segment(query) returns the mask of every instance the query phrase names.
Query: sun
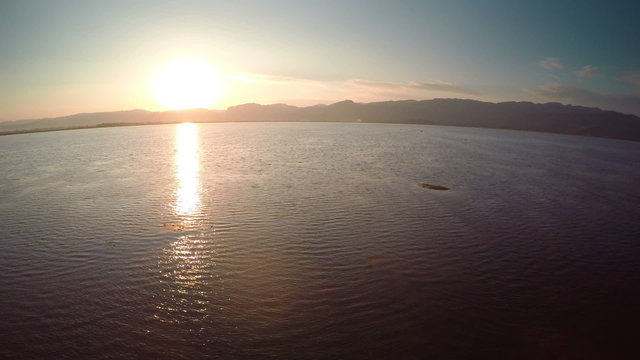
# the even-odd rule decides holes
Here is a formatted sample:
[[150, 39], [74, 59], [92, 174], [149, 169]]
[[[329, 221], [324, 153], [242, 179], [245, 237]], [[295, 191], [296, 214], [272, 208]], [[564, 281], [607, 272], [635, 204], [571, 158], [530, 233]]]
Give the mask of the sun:
[[185, 57], [170, 62], [161, 67], [154, 76], [151, 82], [151, 93], [153, 98], [160, 107], [170, 110], [179, 110], [193, 108], [207, 108], [213, 106], [221, 98], [223, 87], [222, 76], [216, 71], [214, 67], [199, 58], [191, 57]]

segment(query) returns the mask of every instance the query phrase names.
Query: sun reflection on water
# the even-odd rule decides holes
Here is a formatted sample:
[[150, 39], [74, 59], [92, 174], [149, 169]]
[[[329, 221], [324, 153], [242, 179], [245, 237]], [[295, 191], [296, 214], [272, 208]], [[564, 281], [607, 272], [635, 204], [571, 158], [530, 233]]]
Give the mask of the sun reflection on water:
[[175, 138], [175, 172], [176, 184], [174, 209], [181, 222], [165, 228], [175, 232], [181, 232], [186, 231], [165, 249], [159, 260], [159, 266], [162, 277], [163, 290], [154, 317], [164, 323], [183, 323], [195, 325], [206, 318], [209, 305], [209, 293], [207, 285], [215, 266], [214, 252], [207, 239], [193, 233], [196, 217], [201, 215], [201, 192], [198, 125], [190, 123], [182, 123], [177, 126]]
[[208, 317], [210, 292], [209, 286], [216, 263], [213, 257], [214, 252], [205, 240], [186, 235], [180, 237], [166, 248], [159, 264], [162, 274], [163, 294], [160, 298], [160, 302], [156, 304], [155, 318], [164, 323], [180, 323], [191, 324], [197, 327], [199, 323]]
[[175, 210], [177, 215], [184, 217], [185, 222], [189, 222], [189, 218], [197, 214], [200, 206], [200, 187], [199, 174], [200, 170], [198, 129], [196, 124], [188, 123], [178, 124], [175, 142], [175, 147], [176, 153], [175, 157], [176, 177], [178, 184], [176, 191], [176, 199]]

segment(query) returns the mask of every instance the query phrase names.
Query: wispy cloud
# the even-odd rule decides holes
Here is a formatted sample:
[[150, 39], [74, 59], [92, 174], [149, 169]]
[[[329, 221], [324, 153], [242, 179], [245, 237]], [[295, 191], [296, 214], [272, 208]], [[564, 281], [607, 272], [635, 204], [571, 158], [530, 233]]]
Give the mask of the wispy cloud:
[[300, 103], [297, 99], [324, 99], [328, 101], [341, 100], [348, 98], [357, 101], [363, 102], [406, 99], [422, 99], [457, 96], [462, 97], [480, 97], [480, 93], [474, 90], [448, 82], [435, 80], [427, 81], [385, 82], [363, 79], [327, 80], [311, 79], [276, 75], [245, 73], [227, 77], [243, 87], [243, 92], [248, 93], [253, 92], [260, 95], [266, 101], [285, 101], [293, 104]]
[[451, 83], [440, 81], [431, 81], [427, 82], [423, 81], [424, 82], [413, 82], [409, 83], [409, 86], [419, 89], [442, 91], [461, 94], [470, 95], [481, 95], [477, 91], [470, 89], [457, 85]]
[[350, 79], [345, 82], [361, 87], [376, 88], [382, 88], [401, 91], [416, 90], [438, 91], [441, 92], [455, 93], [463, 95], [479, 95], [479, 93], [473, 90], [447, 82], [439, 81], [421, 81], [399, 82], [381, 82], [359, 79]]
[[626, 81], [633, 83], [640, 89], [640, 71], [636, 71], [634, 72], [630, 72], [622, 76], [620, 79]]
[[291, 77], [287, 76], [265, 74], [247, 73], [240, 73], [238, 74], [228, 75], [227, 79], [239, 81], [246, 83], [288, 84], [291, 83], [319, 84], [321, 83], [321, 81], [312, 79]]
[[636, 94], [622, 93], [617, 94], [611, 93], [600, 93], [573, 87], [557, 83], [549, 83], [533, 89], [525, 89], [525, 91], [534, 96], [539, 101], [550, 101], [568, 104], [597, 107], [608, 110], [613, 110], [625, 113], [634, 114], [640, 116], [640, 95]]
[[556, 69], [560, 69], [564, 68], [564, 64], [560, 61], [560, 59], [554, 57], [550, 57], [539, 61], [538, 64], [542, 68], [551, 70]]
[[588, 66], [584, 66], [576, 71], [576, 74], [581, 77], [586, 78], [592, 78], [600, 76], [599, 71], [598, 73], [598, 68], [594, 66], [586, 65]]

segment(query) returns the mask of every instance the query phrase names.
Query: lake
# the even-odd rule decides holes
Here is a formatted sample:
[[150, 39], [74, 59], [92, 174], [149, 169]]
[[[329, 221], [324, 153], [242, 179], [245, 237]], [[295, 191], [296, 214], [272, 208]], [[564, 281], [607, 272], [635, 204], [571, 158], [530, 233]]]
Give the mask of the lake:
[[[0, 137], [0, 359], [462, 359], [483, 358], [528, 359], [637, 358], [640, 327], [640, 143], [515, 131], [409, 125], [324, 123], [247, 123], [187, 124], [63, 131]], [[423, 183], [447, 186], [446, 192], [421, 187]]]

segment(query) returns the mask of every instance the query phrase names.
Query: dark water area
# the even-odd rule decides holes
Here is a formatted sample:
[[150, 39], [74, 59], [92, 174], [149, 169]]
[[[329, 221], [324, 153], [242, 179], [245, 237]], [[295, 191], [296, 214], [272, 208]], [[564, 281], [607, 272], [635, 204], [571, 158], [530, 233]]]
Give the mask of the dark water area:
[[[0, 137], [0, 359], [571, 359], [640, 358], [640, 305], [640, 143], [580, 137], [509, 131], [412, 125], [301, 123], [234, 123], [225, 124], [190, 124], [81, 130]], [[441, 192], [420, 186], [425, 182], [450, 188]]]

